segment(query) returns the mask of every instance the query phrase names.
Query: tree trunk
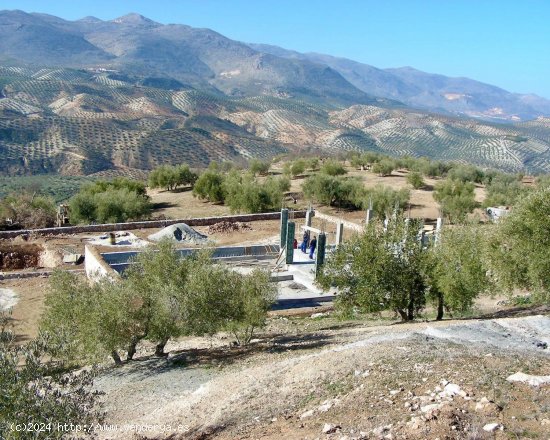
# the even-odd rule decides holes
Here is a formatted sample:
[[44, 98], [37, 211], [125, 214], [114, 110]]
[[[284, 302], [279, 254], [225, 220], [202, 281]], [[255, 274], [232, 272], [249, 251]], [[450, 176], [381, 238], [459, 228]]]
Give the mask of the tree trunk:
[[127, 360], [132, 360], [136, 352], [136, 348], [138, 343], [140, 339], [138, 338], [133, 338], [128, 347], [127, 354]]
[[164, 338], [156, 345], [155, 353], [155, 356], [159, 357], [163, 357], [167, 355], [164, 351], [165, 346], [169, 339], [168, 337]]
[[414, 319], [414, 291], [412, 288], [409, 295], [409, 300], [407, 314], [407, 320], [409, 320], [409, 321]]
[[399, 314], [400, 315], [403, 322], [409, 321], [408, 320], [408, 315], [406, 311], [402, 309], [396, 309], [396, 310]]
[[118, 366], [122, 365], [122, 361], [117, 351], [115, 350], [113, 350], [111, 354], [112, 357], [114, 361], [116, 366]]
[[444, 305], [443, 294], [442, 292], [438, 292], [438, 296], [437, 297], [438, 301], [437, 314], [436, 320], [440, 321], [441, 320], [443, 319], [444, 311]]

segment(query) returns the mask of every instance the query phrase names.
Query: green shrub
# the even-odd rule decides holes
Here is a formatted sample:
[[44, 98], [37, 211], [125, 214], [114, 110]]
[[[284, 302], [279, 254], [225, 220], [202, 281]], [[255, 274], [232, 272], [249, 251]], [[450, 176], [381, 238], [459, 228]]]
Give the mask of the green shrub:
[[167, 190], [173, 190], [180, 186], [193, 186], [199, 176], [190, 169], [188, 165], [183, 164], [176, 166], [162, 165], [154, 169], [149, 175], [148, 183], [151, 188], [164, 188]]
[[223, 190], [225, 197], [225, 204], [229, 206], [233, 212], [242, 212], [255, 213], [276, 210], [281, 208], [284, 192], [290, 188], [290, 181], [285, 177], [278, 178], [268, 177], [264, 182], [260, 183], [250, 174], [243, 175], [235, 171], [227, 175], [223, 184]]
[[126, 179], [116, 179], [112, 181], [100, 181], [84, 186], [70, 201], [70, 215], [71, 223], [114, 223], [138, 220], [148, 217], [151, 211], [151, 205], [143, 183]]
[[373, 165], [372, 170], [373, 172], [378, 174], [381, 176], [389, 176], [396, 167], [396, 165], [395, 161], [388, 158], [384, 158], [378, 162]]
[[331, 206], [355, 208], [359, 208], [363, 202], [364, 187], [361, 181], [355, 178], [347, 179], [340, 176], [332, 176], [322, 173], [320, 173], [307, 178], [302, 187], [305, 197], [310, 200], [326, 205]]
[[249, 163], [249, 169], [252, 174], [257, 175], [267, 175], [269, 171], [270, 166], [270, 162], [265, 162], [258, 159], [251, 159]]
[[550, 302], [550, 240], [550, 188], [542, 188], [530, 193], [515, 206], [509, 215], [501, 219], [490, 238], [487, 256], [500, 284], [511, 292], [516, 288], [525, 289], [532, 292], [535, 300], [545, 303]]
[[43, 228], [55, 226], [56, 218], [56, 208], [54, 202], [51, 198], [27, 193], [9, 195], [0, 201], [0, 217], [2, 220], [11, 219], [13, 224], [21, 225], [24, 228]]
[[340, 162], [330, 159], [324, 162], [321, 166], [320, 171], [324, 174], [330, 176], [340, 176], [346, 174], [347, 172], [343, 165]]
[[447, 172], [447, 178], [460, 181], [464, 183], [468, 182], [477, 183], [482, 183], [485, 175], [483, 171], [476, 167], [472, 165], [467, 165], [459, 164], [454, 166]]
[[218, 203], [223, 202], [225, 197], [223, 189], [224, 176], [219, 172], [209, 168], [201, 174], [195, 183], [192, 194], [202, 200], [207, 200], [214, 203]]
[[180, 258], [171, 242], [166, 241], [139, 254], [121, 278], [115, 281], [104, 279], [91, 285], [82, 277], [67, 272], [53, 274], [46, 298], [46, 308], [40, 324], [41, 333], [51, 341], [49, 352], [53, 359], [60, 359], [67, 365], [75, 365], [81, 362], [100, 361], [111, 355], [116, 364], [122, 362], [120, 352], [126, 352], [126, 360], [132, 359], [141, 340], [148, 340], [156, 345], [155, 354], [164, 356], [164, 348], [169, 339], [181, 336], [213, 334], [221, 330], [232, 330], [238, 337], [240, 343], [248, 343], [255, 328], [263, 326], [267, 312], [275, 296], [274, 286], [269, 282], [269, 274], [257, 270], [249, 275], [243, 275], [212, 261], [208, 252], [199, 252], [187, 258]]
[[523, 186], [516, 176], [508, 174], [498, 173], [491, 177], [491, 180], [486, 185], [487, 196], [482, 204], [487, 207], [492, 206], [513, 205], [530, 190]]
[[445, 181], [437, 183], [434, 190], [434, 199], [440, 204], [444, 215], [452, 222], [463, 222], [467, 214], [473, 211], [477, 205], [475, 201], [474, 187], [473, 183], [456, 180], [445, 179]]
[[381, 219], [389, 218], [395, 214], [401, 214], [406, 208], [410, 198], [410, 192], [406, 189], [395, 190], [388, 186], [380, 184], [366, 190], [362, 197], [362, 208], [366, 209], [370, 207], [371, 203], [375, 216]]
[[419, 189], [425, 186], [425, 182], [424, 181], [421, 173], [415, 171], [411, 171], [407, 176], [407, 182], [415, 189]]
[[403, 320], [412, 320], [419, 310], [424, 307], [426, 286], [423, 273], [425, 253], [417, 236], [420, 226], [419, 222], [412, 220], [406, 225], [400, 218], [389, 222], [385, 231], [378, 222], [369, 223], [363, 234], [358, 234], [338, 247], [336, 251], [329, 255], [319, 278], [319, 282], [323, 288], [338, 287], [342, 293], [336, 299], [336, 308], [348, 315], [358, 312], [378, 312], [384, 310], [398, 311]]

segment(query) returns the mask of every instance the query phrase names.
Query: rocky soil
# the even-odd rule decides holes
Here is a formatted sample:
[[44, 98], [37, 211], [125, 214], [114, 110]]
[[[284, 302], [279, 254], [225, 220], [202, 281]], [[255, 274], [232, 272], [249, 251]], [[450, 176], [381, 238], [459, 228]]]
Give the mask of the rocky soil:
[[[140, 433], [132, 432], [133, 438], [301, 439], [453, 439], [548, 438], [550, 414], [550, 386], [540, 376], [550, 376], [550, 321], [548, 308], [540, 308], [541, 315], [513, 318], [453, 321], [391, 325], [385, 320], [341, 322], [326, 314], [298, 318], [274, 316], [265, 332], [249, 347], [229, 348], [230, 340], [220, 337], [211, 340], [199, 338], [184, 340], [172, 345], [168, 359], [148, 358], [143, 351], [141, 359], [118, 369], [107, 370], [97, 381], [96, 386], [102, 390], [110, 424], [154, 427]], [[101, 438], [132, 438], [127, 432], [99, 433]]]

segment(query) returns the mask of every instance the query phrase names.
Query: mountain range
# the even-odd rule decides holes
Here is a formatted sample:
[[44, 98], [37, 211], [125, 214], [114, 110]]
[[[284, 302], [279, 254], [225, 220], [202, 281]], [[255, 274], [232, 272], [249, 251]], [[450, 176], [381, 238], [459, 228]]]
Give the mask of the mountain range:
[[412, 68], [380, 69], [350, 60], [319, 54], [303, 54], [272, 46], [237, 42], [213, 31], [176, 24], [163, 25], [134, 13], [107, 22], [90, 16], [73, 22], [49, 15], [16, 11], [0, 11], [0, 156], [0, 173], [11, 174], [62, 173], [67, 174], [138, 173], [165, 162], [198, 165], [221, 159], [241, 160], [251, 157], [269, 157], [282, 152], [310, 148], [330, 151], [368, 150], [462, 161], [511, 170], [550, 171], [550, 101], [534, 95], [520, 95], [465, 78], [453, 78], [421, 72]]

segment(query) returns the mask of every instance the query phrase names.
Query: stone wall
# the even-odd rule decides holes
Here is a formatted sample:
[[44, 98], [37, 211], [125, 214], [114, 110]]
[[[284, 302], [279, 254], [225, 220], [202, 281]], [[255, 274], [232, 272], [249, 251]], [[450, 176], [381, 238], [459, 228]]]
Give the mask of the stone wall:
[[[162, 228], [174, 224], [181, 223], [185, 223], [190, 226], [207, 226], [215, 224], [222, 221], [235, 222], [251, 222], [265, 220], [280, 220], [280, 212], [272, 212], [270, 213], [264, 213], [209, 217], [168, 220], [145, 221], [109, 224], [87, 225], [37, 229], [33, 229], [9, 231], [0, 231], [0, 239], [7, 239], [16, 237], [22, 235], [51, 235], [72, 234], [92, 232], [107, 232], [129, 230], [152, 228]], [[294, 211], [294, 218], [305, 218], [305, 211]]]

